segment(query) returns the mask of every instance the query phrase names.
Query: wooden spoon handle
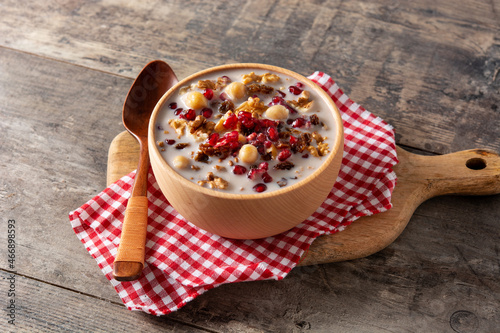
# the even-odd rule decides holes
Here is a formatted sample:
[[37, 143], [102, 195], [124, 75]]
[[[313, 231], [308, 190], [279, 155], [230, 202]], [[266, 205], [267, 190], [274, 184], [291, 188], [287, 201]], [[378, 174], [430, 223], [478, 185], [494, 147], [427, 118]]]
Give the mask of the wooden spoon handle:
[[148, 200], [146, 196], [134, 196], [129, 199], [126, 210], [122, 229], [121, 238], [116, 258], [114, 264], [114, 269], [113, 274], [115, 279], [119, 281], [129, 281], [137, 279], [140, 275], [144, 264], [145, 246], [147, 229], [148, 209]]

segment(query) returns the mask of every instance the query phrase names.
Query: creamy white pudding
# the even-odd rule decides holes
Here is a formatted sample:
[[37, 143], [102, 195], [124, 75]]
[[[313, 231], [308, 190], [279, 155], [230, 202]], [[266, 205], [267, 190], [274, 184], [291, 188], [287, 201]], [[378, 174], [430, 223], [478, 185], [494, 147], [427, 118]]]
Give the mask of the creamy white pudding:
[[165, 102], [156, 119], [154, 139], [165, 161], [183, 177], [200, 185], [222, 191], [239, 194], [251, 194], [276, 190], [293, 184], [312, 174], [324, 161], [335, 143], [328, 133], [336, 133], [332, 112], [319, 96], [305, 84], [282, 74], [257, 70], [253, 71], [238, 69], [213, 74], [198, 79], [181, 88]]

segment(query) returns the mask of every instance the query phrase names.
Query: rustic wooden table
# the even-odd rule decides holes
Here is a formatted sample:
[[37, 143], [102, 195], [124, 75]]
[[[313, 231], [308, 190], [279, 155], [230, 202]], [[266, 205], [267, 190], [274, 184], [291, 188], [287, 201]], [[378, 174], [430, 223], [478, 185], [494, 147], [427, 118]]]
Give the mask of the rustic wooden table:
[[142, 67], [152, 59], [166, 60], [181, 78], [210, 66], [234, 62], [260, 62], [285, 67], [307, 75], [318, 69], [329, 73], [351, 98], [395, 126], [398, 144], [414, 152], [433, 155], [473, 148], [488, 148], [500, 154], [500, 1], [471, 0], [398, 2], [393, 0], [363, 1], [179, 1], [167, 3], [118, 1], [29, 1], [0, 0], [0, 156], [1, 184], [0, 267], [1, 331], [37, 332], [56, 331], [126, 332], [131, 331], [210, 332], [494, 332], [500, 327], [500, 196], [462, 197], [449, 196], [432, 199], [420, 205], [403, 234], [389, 247], [369, 257], [351, 261], [299, 267], [283, 280], [224, 285], [206, 293], [176, 312], [160, 318], [126, 310], [114, 290], [70, 228], [68, 214], [106, 187], [107, 150], [113, 138], [122, 131], [121, 106], [130, 85]]

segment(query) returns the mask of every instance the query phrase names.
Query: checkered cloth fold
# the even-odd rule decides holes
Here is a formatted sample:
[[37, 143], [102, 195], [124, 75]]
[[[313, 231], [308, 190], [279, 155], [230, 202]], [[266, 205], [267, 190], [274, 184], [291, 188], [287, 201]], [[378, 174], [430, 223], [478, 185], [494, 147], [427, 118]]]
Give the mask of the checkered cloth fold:
[[291, 230], [275, 236], [257, 240], [238, 240], [226, 239], [197, 228], [175, 211], [162, 194], [151, 171], [149, 173], [148, 197], [149, 201], [145, 267], [142, 275], [138, 280], [130, 282], [118, 282], [112, 278], [112, 266], [120, 239], [122, 223], [135, 172], [126, 175], [79, 208], [70, 213], [70, 220], [74, 231], [118, 293], [127, 308], [157, 315], [167, 314], [178, 309], [191, 300], [208, 290], [224, 283], [270, 279], [281, 280], [294, 268], [316, 237], [340, 231], [359, 217], [382, 212], [391, 207], [390, 199], [397, 178], [392, 168], [397, 162], [394, 134], [392, 127], [348, 98], [328, 75], [316, 71], [309, 78], [323, 88], [332, 98], [340, 110], [344, 122], [345, 140], [344, 154], [340, 173], [329, 195], [321, 206], [305, 221]]

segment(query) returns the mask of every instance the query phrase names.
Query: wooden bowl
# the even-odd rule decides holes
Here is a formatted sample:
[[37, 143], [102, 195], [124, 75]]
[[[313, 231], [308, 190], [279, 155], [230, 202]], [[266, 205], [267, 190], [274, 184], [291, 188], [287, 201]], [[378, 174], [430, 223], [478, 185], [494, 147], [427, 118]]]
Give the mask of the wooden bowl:
[[[268, 65], [239, 63], [215, 67], [194, 74], [182, 80], [168, 91], [160, 100], [154, 110], [149, 123], [149, 154], [154, 174], [161, 190], [171, 205], [187, 220], [200, 228], [223, 237], [239, 239], [256, 239], [275, 235], [288, 230], [299, 224], [311, 215], [323, 202], [331, 190], [339, 172], [343, 153], [343, 126], [340, 114], [336, 106], [329, 96], [318, 86], [307, 78], [286, 69]], [[168, 165], [160, 153], [154, 137], [156, 120], [161, 109], [170, 96], [175, 93], [188, 82], [208, 74], [223, 73], [233, 69], [249, 69], [271, 71], [289, 76], [303, 83], [310, 89], [315, 91], [332, 112], [335, 125], [330, 134], [335, 139], [329, 154], [317, 170], [298, 182], [274, 191], [252, 194], [233, 194], [202, 187], [184, 178]]]

